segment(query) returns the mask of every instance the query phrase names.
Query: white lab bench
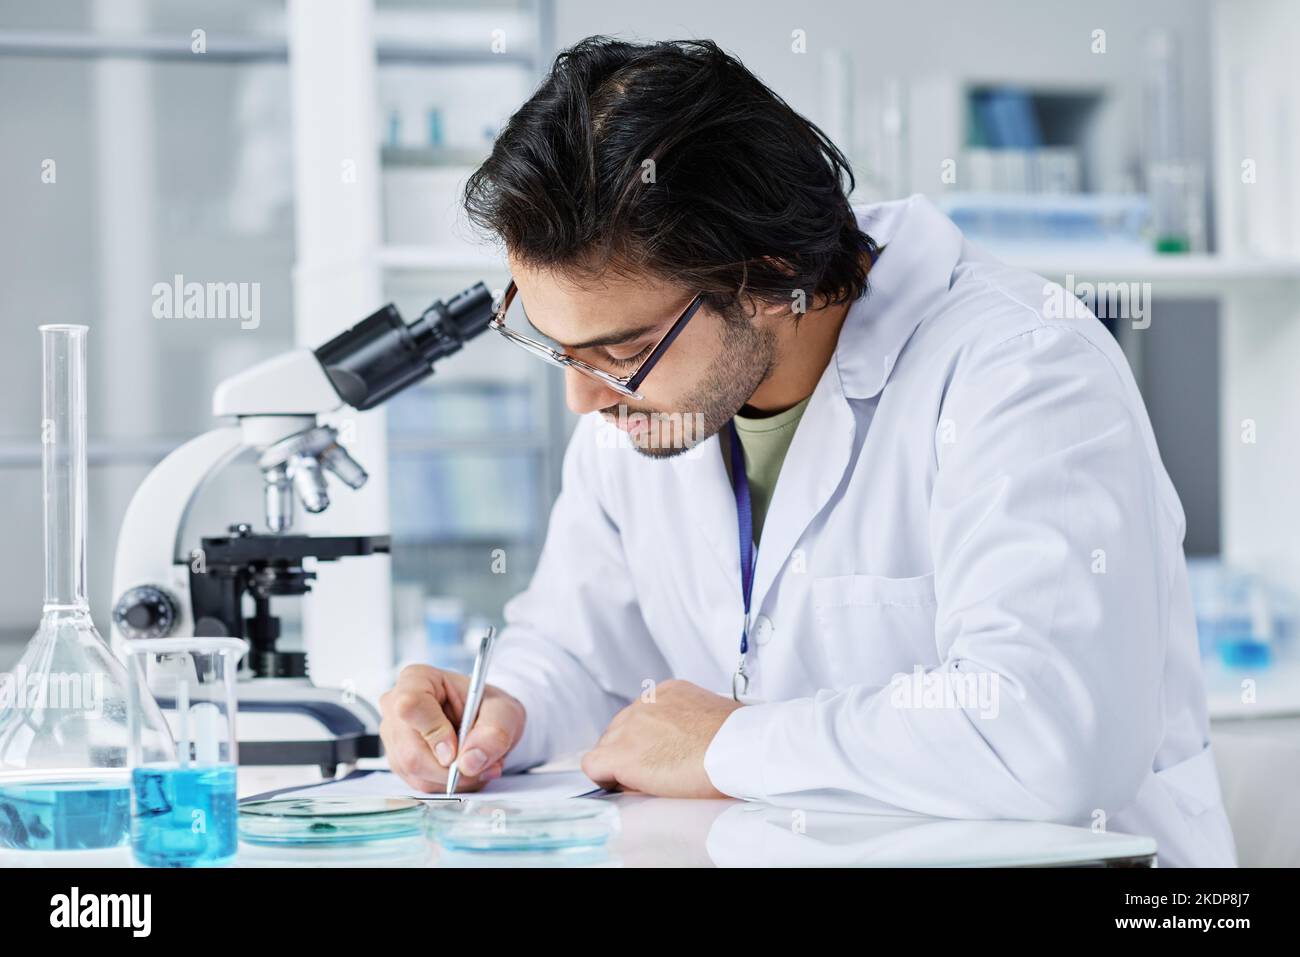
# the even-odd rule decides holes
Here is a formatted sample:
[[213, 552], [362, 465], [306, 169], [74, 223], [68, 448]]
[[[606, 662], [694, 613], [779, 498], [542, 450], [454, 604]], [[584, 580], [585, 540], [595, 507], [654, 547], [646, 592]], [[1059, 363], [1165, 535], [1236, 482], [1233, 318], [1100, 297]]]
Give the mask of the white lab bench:
[[[388, 840], [362, 846], [282, 849], [240, 845], [238, 867], [426, 867], [430, 866], [603, 867], [888, 867], [1153, 866], [1156, 849], [1154, 839], [1037, 822], [948, 820], [924, 817], [802, 811], [732, 800], [668, 799], [627, 793], [602, 796], [620, 810], [620, 831], [603, 849], [527, 854], [449, 854], [424, 838]], [[0, 852], [0, 867], [43, 866], [88, 867], [133, 866], [129, 848], [92, 852]], [[241, 768], [240, 796], [309, 783], [301, 768], [285, 773], [263, 768]]]
[[358, 852], [340, 848], [319, 855], [313, 848], [287, 852], [241, 845], [240, 866], [353, 866], [674, 867], [988, 867], [1021, 866], [1152, 866], [1156, 845], [1150, 838], [1092, 832], [1088, 829], [1032, 822], [939, 820], [931, 818], [794, 811], [732, 800], [699, 800], [658, 798], [635, 794], [615, 794], [598, 799], [613, 802], [620, 810], [621, 830], [605, 848], [556, 853], [508, 854], [449, 854], [427, 841], [392, 842], [390, 849], [377, 846]]
[[[729, 799], [703, 800], [662, 798], [623, 792], [598, 798], [615, 804], [620, 811], [621, 831], [601, 852], [572, 854], [445, 855], [435, 846], [409, 848], [411, 858], [426, 854], [419, 864], [438, 866], [514, 865], [519, 866], [736, 867], [821, 867], [1154, 866], [1155, 840], [1145, 837], [1095, 832], [1087, 828], [1023, 821], [965, 821], [910, 815], [853, 814], [795, 810]], [[313, 769], [241, 769], [240, 797], [311, 782]], [[288, 864], [280, 856], [241, 845], [241, 864]], [[581, 755], [568, 755], [536, 769], [540, 772], [578, 770]], [[361, 768], [387, 769], [385, 759], [360, 761]], [[383, 859], [367, 853], [366, 866], [377, 866]], [[312, 848], [302, 860], [320, 863]], [[346, 852], [339, 854], [339, 863], [350, 864]]]

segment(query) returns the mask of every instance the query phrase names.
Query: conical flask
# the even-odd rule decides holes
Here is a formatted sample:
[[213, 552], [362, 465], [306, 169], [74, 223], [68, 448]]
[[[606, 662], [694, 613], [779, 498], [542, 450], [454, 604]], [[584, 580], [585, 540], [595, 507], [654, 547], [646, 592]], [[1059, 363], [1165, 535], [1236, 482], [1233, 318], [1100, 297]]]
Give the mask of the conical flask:
[[[129, 836], [130, 814], [126, 671], [99, 634], [91, 618], [86, 589], [87, 460], [86, 325], [41, 325], [44, 376], [41, 431], [43, 454], [45, 561], [45, 598], [41, 622], [14, 671], [0, 677], [0, 848], [51, 850], [109, 847], [124, 843]], [[166, 722], [155, 704], [143, 717], [145, 746], [164, 755], [173, 746]]]

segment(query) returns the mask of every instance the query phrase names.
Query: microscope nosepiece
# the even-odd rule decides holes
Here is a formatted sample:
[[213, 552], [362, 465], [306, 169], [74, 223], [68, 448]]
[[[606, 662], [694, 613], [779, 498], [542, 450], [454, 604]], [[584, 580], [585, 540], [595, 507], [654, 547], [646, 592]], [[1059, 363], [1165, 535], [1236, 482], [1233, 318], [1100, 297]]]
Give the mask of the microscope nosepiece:
[[368, 474], [365, 470], [342, 446], [334, 444], [322, 452], [319, 457], [320, 461], [323, 466], [347, 485], [354, 490], [363, 487], [368, 479]]
[[282, 465], [264, 471], [264, 507], [266, 524], [270, 531], [276, 534], [286, 532], [292, 526], [294, 506], [292, 485], [286, 467]]
[[309, 455], [295, 455], [289, 462], [289, 472], [299, 497], [308, 513], [317, 514], [324, 511], [329, 506], [329, 496], [325, 478], [319, 460]]

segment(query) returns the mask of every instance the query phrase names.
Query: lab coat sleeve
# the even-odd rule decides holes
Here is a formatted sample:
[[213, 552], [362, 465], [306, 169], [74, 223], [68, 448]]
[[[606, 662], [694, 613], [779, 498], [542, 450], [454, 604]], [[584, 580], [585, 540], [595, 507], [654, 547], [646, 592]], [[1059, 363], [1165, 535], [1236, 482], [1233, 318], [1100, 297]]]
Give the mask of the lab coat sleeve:
[[1135, 394], [1098, 346], [1067, 324], [1046, 324], [962, 358], [949, 376], [936, 430], [936, 471], [931, 495], [930, 534], [935, 566], [937, 667], [925, 673], [927, 682], [986, 679], [997, 706], [916, 701], [901, 695], [899, 682], [821, 691], [813, 698], [743, 707], [728, 718], [706, 754], [706, 768], [716, 788], [734, 796], [810, 808], [848, 803], [953, 818], [1007, 818], [1066, 821], [1100, 820], [1131, 804], [1154, 759], [1162, 727], [1160, 694], [1170, 545], [1156, 510], [1171, 507], [1157, 493], [1158, 470], [1145, 441]]
[[644, 679], [665, 677], [668, 670], [641, 617], [606, 486], [609, 480], [602, 475], [600, 457], [629, 453], [601, 442], [598, 430], [611, 428], [589, 415], [577, 425], [565, 456], [561, 491], [552, 510], [544, 547], [529, 587], [504, 608], [505, 625], [494, 652], [487, 681], [519, 699], [527, 711], [524, 733], [506, 759], [505, 770], [518, 770], [593, 746], [615, 713], [630, 702]]

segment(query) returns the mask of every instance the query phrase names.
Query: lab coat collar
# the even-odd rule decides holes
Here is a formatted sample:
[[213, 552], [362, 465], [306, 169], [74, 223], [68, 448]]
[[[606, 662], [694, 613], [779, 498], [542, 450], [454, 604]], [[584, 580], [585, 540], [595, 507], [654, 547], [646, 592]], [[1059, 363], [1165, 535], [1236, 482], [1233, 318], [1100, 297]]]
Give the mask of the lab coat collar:
[[[768, 511], [757, 556], [752, 606], [756, 615], [809, 522], [830, 499], [847, 469], [856, 435], [856, 418], [847, 400], [872, 397], [882, 390], [904, 345], [925, 316], [937, 306], [946, 292], [961, 249], [961, 232], [928, 200], [919, 194], [903, 200], [863, 207], [855, 211], [862, 228], [886, 249], [869, 273], [869, 293], [849, 306], [832, 362], [822, 375], [792, 440]], [[736, 507], [716, 435], [672, 460], [691, 491], [686, 506], [690, 526], [703, 536], [724, 570], [738, 581], [740, 560], [736, 527]], [[739, 587], [733, 596], [740, 617]]]
[[905, 199], [855, 208], [859, 226], [885, 249], [869, 273], [867, 294], [851, 304], [842, 327], [834, 357], [844, 396], [849, 399], [867, 399], [882, 391], [904, 346], [923, 319], [936, 308], [948, 290], [961, 252], [962, 237], [956, 226], [920, 193]]
[[[841, 329], [832, 364], [823, 373], [792, 440], [768, 510], [757, 554], [753, 594], [753, 615], [758, 615], [809, 524], [834, 496], [851, 461], [858, 428], [857, 417], [848, 400], [869, 398], [882, 392], [899, 355], [920, 323], [938, 307], [949, 288], [963, 240], [957, 228], [924, 197], [916, 194], [908, 199], [866, 207], [855, 211], [860, 225], [884, 250], [869, 273], [867, 294], [851, 304]], [[753, 666], [756, 693], [762, 694], [761, 654]], [[738, 567], [738, 545], [734, 537], [731, 549]]]

